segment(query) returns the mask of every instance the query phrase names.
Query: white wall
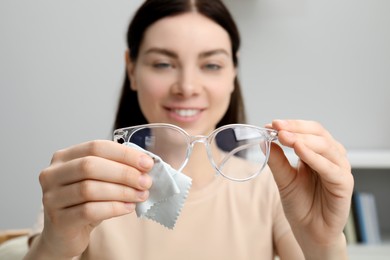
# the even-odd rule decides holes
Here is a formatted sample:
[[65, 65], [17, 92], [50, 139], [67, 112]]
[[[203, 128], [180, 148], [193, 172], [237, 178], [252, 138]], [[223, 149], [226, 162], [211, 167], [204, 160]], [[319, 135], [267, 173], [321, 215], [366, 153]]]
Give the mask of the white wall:
[[1, 163], [0, 186], [0, 229], [31, 227], [41, 204], [41, 192], [38, 180], [39, 172], [49, 164], [53, 151], [81, 142], [93, 139], [110, 139], [117, 99], [124, 71], [125, 32], [132, 13], [141, 1], [127, 0], [104, 1], [86, 0], [81, 1], [71, 0], [66, 1], [52, 0], [0, 0], [0, 108], [1, 128], [0, 137]]
[[[25, 0], [0, 0], [0, 149], [1, 153], [0, 196], [0, 229], [30, 227], [40, 206], [41, 194], [38, 178], [39, 172], [48, 165], [54, 151], [80, 142], [98, 138], [109, 138], [124, 68], [125, 32], [132, 13], [142, 0], [93, 1]], [[390, 17], [387, 13], [390, 8], [390, 2], [386, 0], [310, 0], [250, 0], [246, 1], [226, 0], [238, 20], [243, 39], [240, 75], [244, 88], [250, 123], [262, 125], [275, 118], [302, 118], [319, 120], [325, 125], [350, 149], [390, 148], [389, 96], [390, 92]]]
[[390, 143], [390, 62], [390, 1], [384, 0], [253, 0], [244, 1], [227, 0], [232, 7], [242, 31], [243, 41], [241, 74], [242, 82], [245, 87], [245, 96], [248, 102], [248, 112], [251, 123], [260, 125], [275, 118], [301, 118], [318, 120], [323, 124], [350, 149], [390, 149]]

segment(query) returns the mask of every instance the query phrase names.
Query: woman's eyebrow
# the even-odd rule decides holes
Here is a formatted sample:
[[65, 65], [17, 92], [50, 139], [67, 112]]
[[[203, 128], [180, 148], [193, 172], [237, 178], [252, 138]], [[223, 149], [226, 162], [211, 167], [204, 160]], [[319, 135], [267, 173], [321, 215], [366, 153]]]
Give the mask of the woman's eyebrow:
[[201, 58], [205, 58], [215, 55], [222, 54], [228, 56], [230, 56], [229, 52], [224, 49], [216, 49], [214, 50], [206, 51], [199, 54], [200, 59]]
[[148, 54], [154, 53], [157, 54], [161, 54], [172, 58], [176, 58], [179, 56], [174, 52], [167, 49], [161, 48], [159, 48], [154, 47], [149, 49], [145, 52], [146, 56]]
[[[147, 50], [146, 49], [145, 55], [152, 54], [152, 53], [164, 55], [173, 58], [178, 58], [178, 56], [175, 52], [168, 49], [154, 47]], [[222, 55], [230, 56], [229, 52], [224, 49], [212, 49], [214, 50], [210, 50], [202, 52], [198, 55], [200, 59], [201, 58], [206, 58], [215, 55], [224, 54]]]

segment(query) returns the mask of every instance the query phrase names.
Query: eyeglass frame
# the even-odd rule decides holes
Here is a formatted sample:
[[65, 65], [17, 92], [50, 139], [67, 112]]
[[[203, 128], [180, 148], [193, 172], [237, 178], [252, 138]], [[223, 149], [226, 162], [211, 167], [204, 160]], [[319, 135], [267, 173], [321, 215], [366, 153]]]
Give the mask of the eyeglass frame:
[[[265, 128], [252, 125], [248, 124], [230, 124], [224, 125], [213, 130], [210, 134], [206, 135], [191, 135], [182, 128], [178, 126], [172, 124], [166, 123], [150, 123], [135, 126], [119, 128], [113, 131], [113, 141], [120, 143], [119, 139], [123, 139], [123, 143], [128, 142], [134, 133], [145, 128], [151, 128], [164, 127], [176, 130], [185, 136], [187, 144], [186, 153], [185, 159], [181, 166], [178, 170], [180, 172], [184, 169], [188, 162], [192, 153], [193, 148], [195, 143], [203, 143], [206, 147], [207, 154], [209, 161], [213, 167], [219, 174], [228, 179], [234, 181], [238, 182], [242, 182], [250, 180], [258, 176], [263, 170], [269, 159], [271, 142], [278, 140], [278, 131], [273, 129]], [[244, 127], [259, 130], [262, 134], [267, 145], [264, 162], [260, 170], [254, 174], [248, 177], [244, 178], [237, 178], [231, 177], [223, 173], [216, 164], [213, 158], [211, 149], [210, 145], [212, 140], [215, 139], [215, 136], [222, 131], [229, 128], [233, 129], [236, 127]], [[235, 149], [234, 149], [228, 153], [232, 153]]]

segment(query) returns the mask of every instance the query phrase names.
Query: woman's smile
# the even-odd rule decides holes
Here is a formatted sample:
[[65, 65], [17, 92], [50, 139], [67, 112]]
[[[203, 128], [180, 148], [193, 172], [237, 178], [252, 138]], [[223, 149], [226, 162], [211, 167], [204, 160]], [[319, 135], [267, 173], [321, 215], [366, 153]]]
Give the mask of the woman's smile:
[[195, 121], [199, 118], [203, 110], [204, 109], [185, 108], [167, 108], [169, 116], [176, 121], [188, 122]]

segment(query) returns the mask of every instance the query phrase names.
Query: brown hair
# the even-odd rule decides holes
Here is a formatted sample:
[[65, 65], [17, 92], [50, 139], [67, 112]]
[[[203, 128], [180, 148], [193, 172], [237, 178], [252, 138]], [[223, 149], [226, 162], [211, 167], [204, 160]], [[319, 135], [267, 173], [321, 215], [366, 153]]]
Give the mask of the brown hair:
[[[138, 58], [139, 50], [145, 32], [149, 26], [160, 19], [165, 17], [178, 15], [187, 12], [197, 12], [207, 17], [215, 22], [225, 29], [228, 33], [231, 41], [234, 67], [238, 67], [238, 61], [237, 54], [240, 44], [240, 36], [236, 25], [230, 13], [220, 0], [146, 0], [135, 14], [129, 26], [127, 34], [127, 43], [129, 50], [130, 59], [135, 62]], [[137, 93], [131, 89], [129, 77], [125, 72], [125, 76], [114, 125], [114, 129], [148, 123], [141, 111], [138, 101]], [[216, 126], [218, 127], [226, 124], [237, 123], [245, 123], [246, 120], [243, 99], [239, 82], [236, 76], [234, 80], [234, 91], [232, 92], [229, 106], [225, 114]]]

